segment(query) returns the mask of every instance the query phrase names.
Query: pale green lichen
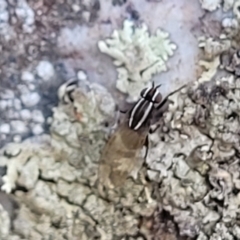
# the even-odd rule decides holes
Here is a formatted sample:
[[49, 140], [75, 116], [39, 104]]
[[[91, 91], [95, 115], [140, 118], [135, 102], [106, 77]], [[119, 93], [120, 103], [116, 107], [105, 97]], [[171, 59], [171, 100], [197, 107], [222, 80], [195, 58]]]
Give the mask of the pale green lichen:
[[133, 22], [125, 20], [122, 30], [115, 30], [110, 38], [104, 41], [99, 41], [98, 46], [101, 52], [106, 53], [114, 59], [114, 63], [117, 68], [118, 76], [116, 87], [121, 91], [129, 95], [128, 101], [135, 101], [138, 97], [140, 92], [146, 85], [149, 82], [153, 75], [167, 70], [166, 62], [176, 49], [176, 45], [170, 42], [168, 33], [158, 29], [155, 35], [150, 35], [147, 26], [144, 24], [139, 28], [135, 26]]

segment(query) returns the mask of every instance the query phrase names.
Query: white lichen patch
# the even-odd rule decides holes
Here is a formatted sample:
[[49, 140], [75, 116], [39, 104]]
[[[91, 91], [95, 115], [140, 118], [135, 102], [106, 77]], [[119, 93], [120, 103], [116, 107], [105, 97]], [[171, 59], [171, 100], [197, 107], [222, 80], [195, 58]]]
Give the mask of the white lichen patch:
[[[204, 56], [206, 59], [211, 60], [213, 59], [213, 57], [218, 55], [224, 51], [228, 50], [231, 46], [231, 42], [230, 40], [226, 38], [215, 40], [212, 38], [211, 37], [207, 38], [203, 36], [199, 38], [199, 47], [203, 49], [205, 53]], [[211, 79], [210, 77], [209, 79]]]
[[[238, 225], [240, 188], [239, 181], [240, 174], [238, 153], [240, 148], [239, 135], [240, 124], [238, 116], [240, 112], [239, 95], [239, 78], [232, 75], [225, 77], [216, 74], [219, 63], [218, 56], [213, 56], [217, 64], [206, 64], [207, 68], [197, 82], [175, 94], [170, 97], [171, 103], [168, 110], [164, 116], [164, 122], [162, 128], [155, 133], [150, 137], [153, 147], [150, 151], [147, 160], [149, 168], [148, 175], [151, 180], [161, 183], [159, 190], [159, 195], [162, 200], [163, 208], [173, 217], [174, 221], [179, 226], [180, 235], [200, 240], [231, 239], [239, 239], [239, 233]], [[215, 74], [205, 74], [210, 71]], [[216, 53], [220, 55], [221, 51]]]
[[240, 1], [238, 0], [236, 0], [235, 3], [234, 1], [233, 12], [238, 20], [239, 22], [240, 18]]
[[205, 71], [203, 71], [199, 79], [199, 82], [202, 82], [209, 81], [209, 79], [213, 78], [217, 72], [217, 70], [219, 66], [220, 62], [219, 57], [216, 57], [213, 61], [207, 62], [209, 61], [202, 61], [204, 60], [199, 61], [199, 65], [204, 68]]
[[10, 22], [10, 15], [8, 9], [8, 1], [4, 0], [2, 0], [0, 3], [0, 35], [5, 38], [8, 42], [11, 38], [15, 37], [15, 33], [13, 27], [10, 25], [9, 20]]
[[22, 27], [24, 32], [27, 33], [31, 33], [34, 31], [35, 27], [35, 14], [32, 8], [29, 6], [27, 1], [23, 0], [19, 0], [17, 3], [17, 8], [16, 6], [15, 12], [18, 18], [22, 23]]
[[99, 41], [98, 44], [100, 51], [110, 56], [114, 59], [114, 64], [117, 68], [118, 76], [116, 86], [120, 91], [129, 95], [128, 101], [135, 101], [138, 97], [140, 92], [146, 85], [149, 82], [153, 75], [167, 70], [166, 62], [169, 57], [173, 55], [176, 49], [176, 45], [170, 42], [168, 33], [158, 29], [155, 35], [150, 35], [147, 26], [144, 24], [138, 28], [129, 20], [124, 21], [123, 29], [119, 31], [115, 30], [110, 38], [104, 41]]
[[36, 68], [37, 75], [44, 81], [48, 81], [53, 78], [55, 73], [54, 71], [55, 71], [53, 66], [50, 62], [43, 60], [44, 61], [40, 61]]
[[233, 8], [233, 7], [235, 0], [224, 0], [223, 3], [223, 9], [224, 11], [228, 11]]
[[[79, 80], [74, 79], [69, 81], [59, 88], [59, 105], [54, 108], [53, 119], [51, 125], [51, 134], [27, 139], [23, 143], [15, 144], [11, 143], [0, 150], [0, 166], [7, 166], [7, 171], [3, 179], [2, 190], [8, 193], [14, 192], [14, 196], [20, 207], [13, 222], [13, 232], [8, 227], [4, 231], [0, 229], [0, 234], [5, 234], [6, 239], [21, 239], [16, 236], [26, 239], [47, 239], [51, 238], [62, 240], [66, 239], [77, 240], [99, 239], [108, 240], [137, 235], [139, 231], [138, 226], [140, 216], [145, 212], [153, 212], [156, 202], [149, 205], [144, 190], [144, 186], [138, 181], [128, 180], [121, 191], [104, 191], [101, 198], [97, 189], [98, 177], [98, 163], [102, 147], [106, 140], [106, 136], [115, 118], [115, 103], [110, 93], [103, 87], [95, 83], [89, 83], [87, 79]], [[0, 217], [0, 221], [4, 226], [9, 222], [2, 222]], [[104, 127], [107, 121], [109, 127]], [[133, 205], [132, 211], [128, 209]]]
[[0, 205], [0, 239], [7, 239], [7, 238], [9, 235], [10, 230], [10, 226], [11, 222], [10, 223], [10, 218], [7, 211], [6, 212], [4, 208], [3, 208], [1, 204]]

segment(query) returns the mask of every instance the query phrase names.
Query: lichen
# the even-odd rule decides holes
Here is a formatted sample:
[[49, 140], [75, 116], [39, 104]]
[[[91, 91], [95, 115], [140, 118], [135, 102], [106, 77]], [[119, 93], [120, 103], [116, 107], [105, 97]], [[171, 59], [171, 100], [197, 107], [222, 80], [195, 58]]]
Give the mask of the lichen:
[[239, 9], [240, 5], [240, 1], [238, 0], [237, 0], [234, 2], [233, 11], [233, 12], [238, 20], [239, 22], [240, 18], [240, 13]]
[[233, 8], [233, 7], [235, 0], [224, 0], [223, 3], [223, 9], [224, 11], [228, 11]]
[[[115, 117], [115, 103], [110, 93], [103, 87], [95, 83], [90, 83], [87, 79], [78, 81], [73, 79], [59, 87], [59, 105], [54, 108], [50, 135], [44, 135], [28, 139], [22, 143], [16, 144], [10, 143], [0, 151], [0, 166], [7, 166], [7, 172], [3, 179], [2, 190], [9, 193], [14, 191], [14, 195], [19, 205], [13, 224], [13, 230], [5, 233], [8, 239], [18, 239], [17, 236], [27, 239], [78, 239], [84, 240], [96, 238], [106, 240], [116, 239], [124, 236], [128, 237], [138, 235], [138, 225], [140, 216], [146, 212], [153, 212], [156, 202], [149, 203], [144, 191], [144, 187], [139, 180], [128, 179], [120, 193], [114, 190], [104, 191], [103, 196], [99, 196], [97, 187], [98, 175], [98, 162], [102, 148]], [[110, 127], [104, 127], [107, 121]]]
[[[227, 37], [223, 38], [215, 40], [211, 37], [208, 38], [204, 36], [203, 36], [199, 38], [199, 47], [203, 49], [205, 54], [204, 55], [205, 59], [211, 60], [213, 57], [218, 55], [224, 51], [228, 50], [231, 46], [231, 42]], [[211, 77], [207, 79], [211, 79]]]
[[[212, 61], [204, 61], [205, 69], [197, 81], [185, 87], [169, 97], [169, 106], [162, 119], [162, 126], [154, 133], [150, 135], [150, 148], [146, 161], [150, 195], [153, 199], [150, 204], [141, 180], [128, 179], [121, 190], [107, 189], [99, 195], [97, 184], [98, 161], [109, 130], [104, 123], [115, 118], [115, 102], [106, 89], [86, 80], [78, 81], [74, 79], [61, 86], [59, 90], [59, 104], [54, 110], [51, 126], [51, 134], [27, 140], [20, 144], [9, 144], [1, 150], [0, 166], [7, 165], [7, 173], [3, 178], [4, 183], [2, 189], [8, 192], [15, 190], [14, 195], [20, 206], [13, 224], [13, 231], [8, 233], [9, 240], [21, 235], [27, 239], [39, 239], [51, 237], [55, 239], [109, 239], [128, 238], [142, 235], [148, 239], [159, 239], [159, 235], [167, 236], [172, 239], [180, 239], [185, 238], [203, 240], [228, 239], [238, 238], [240, 230], [238, 225], [240, 192], [240, 174], [238, 153], [240, 149], [238, 112], [240, 111], [239, 92], [240, 80], [229, 71], [224, 76], [217, 73], [221, 53], [225, 53], [225, 47], [211, 55]], [[102, 106], [106, 96], [109, 101]], [[223, 71], [228, 69], [223, 65]]]
[[6, 239], [8, 237], [10, 230], [10, 218], [7, 212], [7, 210], [6, 212], [0, 203], [0, 239]]
[[[148, 168], [148, 177], [152, 180], [161, 184], [158, 194], [162, 200], [163, 209], [169, 213], [177, 224], [179, 228], [179, 232], [181, 236], [200, 239], [234, 239], [239, 237], [238, 227], [239, 205], [239, 161], [238, 154], [240, 146], [239, 137], [239, 129], [240, 125], [238, 114], [240, 110], [239, 99], [239, 78], [232, 73], [225, 76], [217, 74], [217, 70], [218, 64], [213, 64], [205, 61], [207, 68], [200, 78], [193, 84], [178, 92], [170, 97], [171, 103], [168, 110], [164, 115], [164, 122], [160, 130], [150, 137], [153, 146], [150, 150], [147, 160]], [[212, 56], [219, 64], [219, 55], [224, 49], [217, 51]], [[205, 74], [210, 71], [215, 74]], [[226, 65], [222, 68], [226, 69]]]
[[98, 44], [100, 51], [111, 56], [114, 60], [114, 64], [117, 68], [118, 76], [116, 86], [120, 91], [129, 94], [128, 101], [135, 101], [138, 97], [140, 92], [146, 85], [149, 82], [153, 75], [167, 70], [166, 62], [170, 56], [172, 56], [176, 48], [176, 45], [170, 42], [168, 33], [158, 29], [155, 35], [150, 35], [147, 26], [144, 24], [138, 28], [130, 20], [124, 20], [123, 30], [115, 30], [112, 35], [112, 37], [104, 41], [99, 41]]
[[[203, 58], [199, 61], [202, 71], [193, 82], [169, 97], [169, 105], [160, 122], [160, 128], [154, 133], [149, 135], [150, 147], [146, 162], [136, 179], [129, 178], [121, 189], [104, 189], [100, 194], [98, 190], [98, 171], [100, 154], [114, 123], [115, 115], [115, 103], [110, 93], [103, 87], [98, 84], [89, 82], [85, 77], [81, 80], [72, 79], [58, 88], [59, 104], [53, 110], [50, 134], [28, 139], [18, 144], [10, 143], [0, 150], [0, 166], [7, 166], [7, 171], [3, 179], [2, 191], [13, 194], [19, 205], [10, 230], [10, 219], [0, 204], [0, 226], [0, 234], [8, 239], [69, 239], [73, 240], [101, 239], [105, 240], [120, 239], [190, 239], [205, 240], [228, 239], [240, 239], [239, 215], [240, 195], [240, 169], [239, 154], [240, 150], [239, 133], [240, 92], [239, 65], [239, 30], [238, 1], [232, 2], [231, 0], [222, 2], [227, 10], [233, 8], [234, 17], [225, 19], [223, 33], [217, 38], [200, 37], [199, 46], [203, 52]], [[125, 21], [123, 31], [115, 31], [111, 39], [99, 42], [99, 49], [114, 58], [118, 73], [117, 88], [129, 95], [129, 100], [134, 100], [153, 75], [166, 69], [166, 61], [173, 53], [175, 45], [170, 43], [166, 35], [160, 31], [154, 36], [150, 36], [145, 25], [140, 28], [135, 27], [131, 22]], [[211, 11], [220, 7], [219, 1], [201, 1]]]

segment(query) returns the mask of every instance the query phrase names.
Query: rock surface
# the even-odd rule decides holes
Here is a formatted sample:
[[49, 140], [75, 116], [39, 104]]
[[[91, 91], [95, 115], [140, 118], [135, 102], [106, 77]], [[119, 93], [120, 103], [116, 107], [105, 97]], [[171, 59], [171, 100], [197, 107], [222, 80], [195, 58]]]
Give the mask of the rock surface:
[[[190, 239], [207, 240], [240, 238], [238, 219], [239, 209], [239, 98], [239, 1], [198, 0], [149, 1], [145, 0], [113, 1], [84, 0], [71, 3], [67, 1], [11, 1], [1, 0], [0, 5], [1, 78], [0, 97], [0, 187], [0, 238], [12, 240], [21, 238], [30, 239], [139, 239]], [[121, 191], [104, 189], [100, 196], [97, 188], [98, 176], [98, 162], [101, 151], [115, 120], [116, 105], [135, 94], [127, 84], [118, 88], [129, 95], [125, 96], [116, 91], [117, 79], [128, 81], [129, 74], [141, 77], [134, 79], [138, 83], [141, 79], [147, 80], [139, 89], [152, 80], [163, 85], [161, 91], [164, 96], [187, 83], [192, 82], [171, 96], [168, 110], [160, 120], [161, 126], [154, 134], [150, 135], [151, 146], [146, 162], [146, 167], [140, 171], [137, 180], [129, 178]], [[166, 39], [160, 44], [150, 40], [157, 32], [161, 34], [160, 28], [175, 48], [162, 48]], [[132, 27], [124, 29], [130, 34], [122, 34], [120, 45], [110, 39], [114, 30], [115, 37], [121, 32], [126, 18]], [[149, 62], [144, 57], [136, 67], [127, 57], [135, 57], [148, 52]], [[140, 36], [146, 46], [139, 53], [132, 36]], [[161, 59], [165, 60], [166, 73], [154, 68], [155, 59], [158, 64]], [[137, 35], [142, 23], [146, 24], [148, 31]], [[98, 49], [99, 43], [106, 44], [104, 54]], [[17, 208], [12, 201], [7, 200], [11, 193], [18, 204]], [[146, 79], [144, 74], [149, 70], [150, 74]], [[3, 191], [9, 194], [2, 197]], [[115, 59], [114, 63], [107, 53]], [[158, 55], [151, 53], [160, 51]], [[170, 49], [171, 54], [165, 54]], [[128, 69], [128, 74], [122, 75]]]

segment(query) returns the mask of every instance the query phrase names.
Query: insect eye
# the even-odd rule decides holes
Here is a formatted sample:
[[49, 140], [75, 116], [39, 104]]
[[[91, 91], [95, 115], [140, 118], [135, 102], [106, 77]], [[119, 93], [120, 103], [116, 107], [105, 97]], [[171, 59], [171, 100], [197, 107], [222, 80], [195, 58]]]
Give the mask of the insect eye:
[[162, 96], [160, 92], [159, 91], [155, 99], [154, 100], [155, 103], [160, 103], [162, 100]]
[[145, 88], [141, 91], [140, 95], [143, 99], [144, 98], [147, 96], [147, 92], [148, 88]]

